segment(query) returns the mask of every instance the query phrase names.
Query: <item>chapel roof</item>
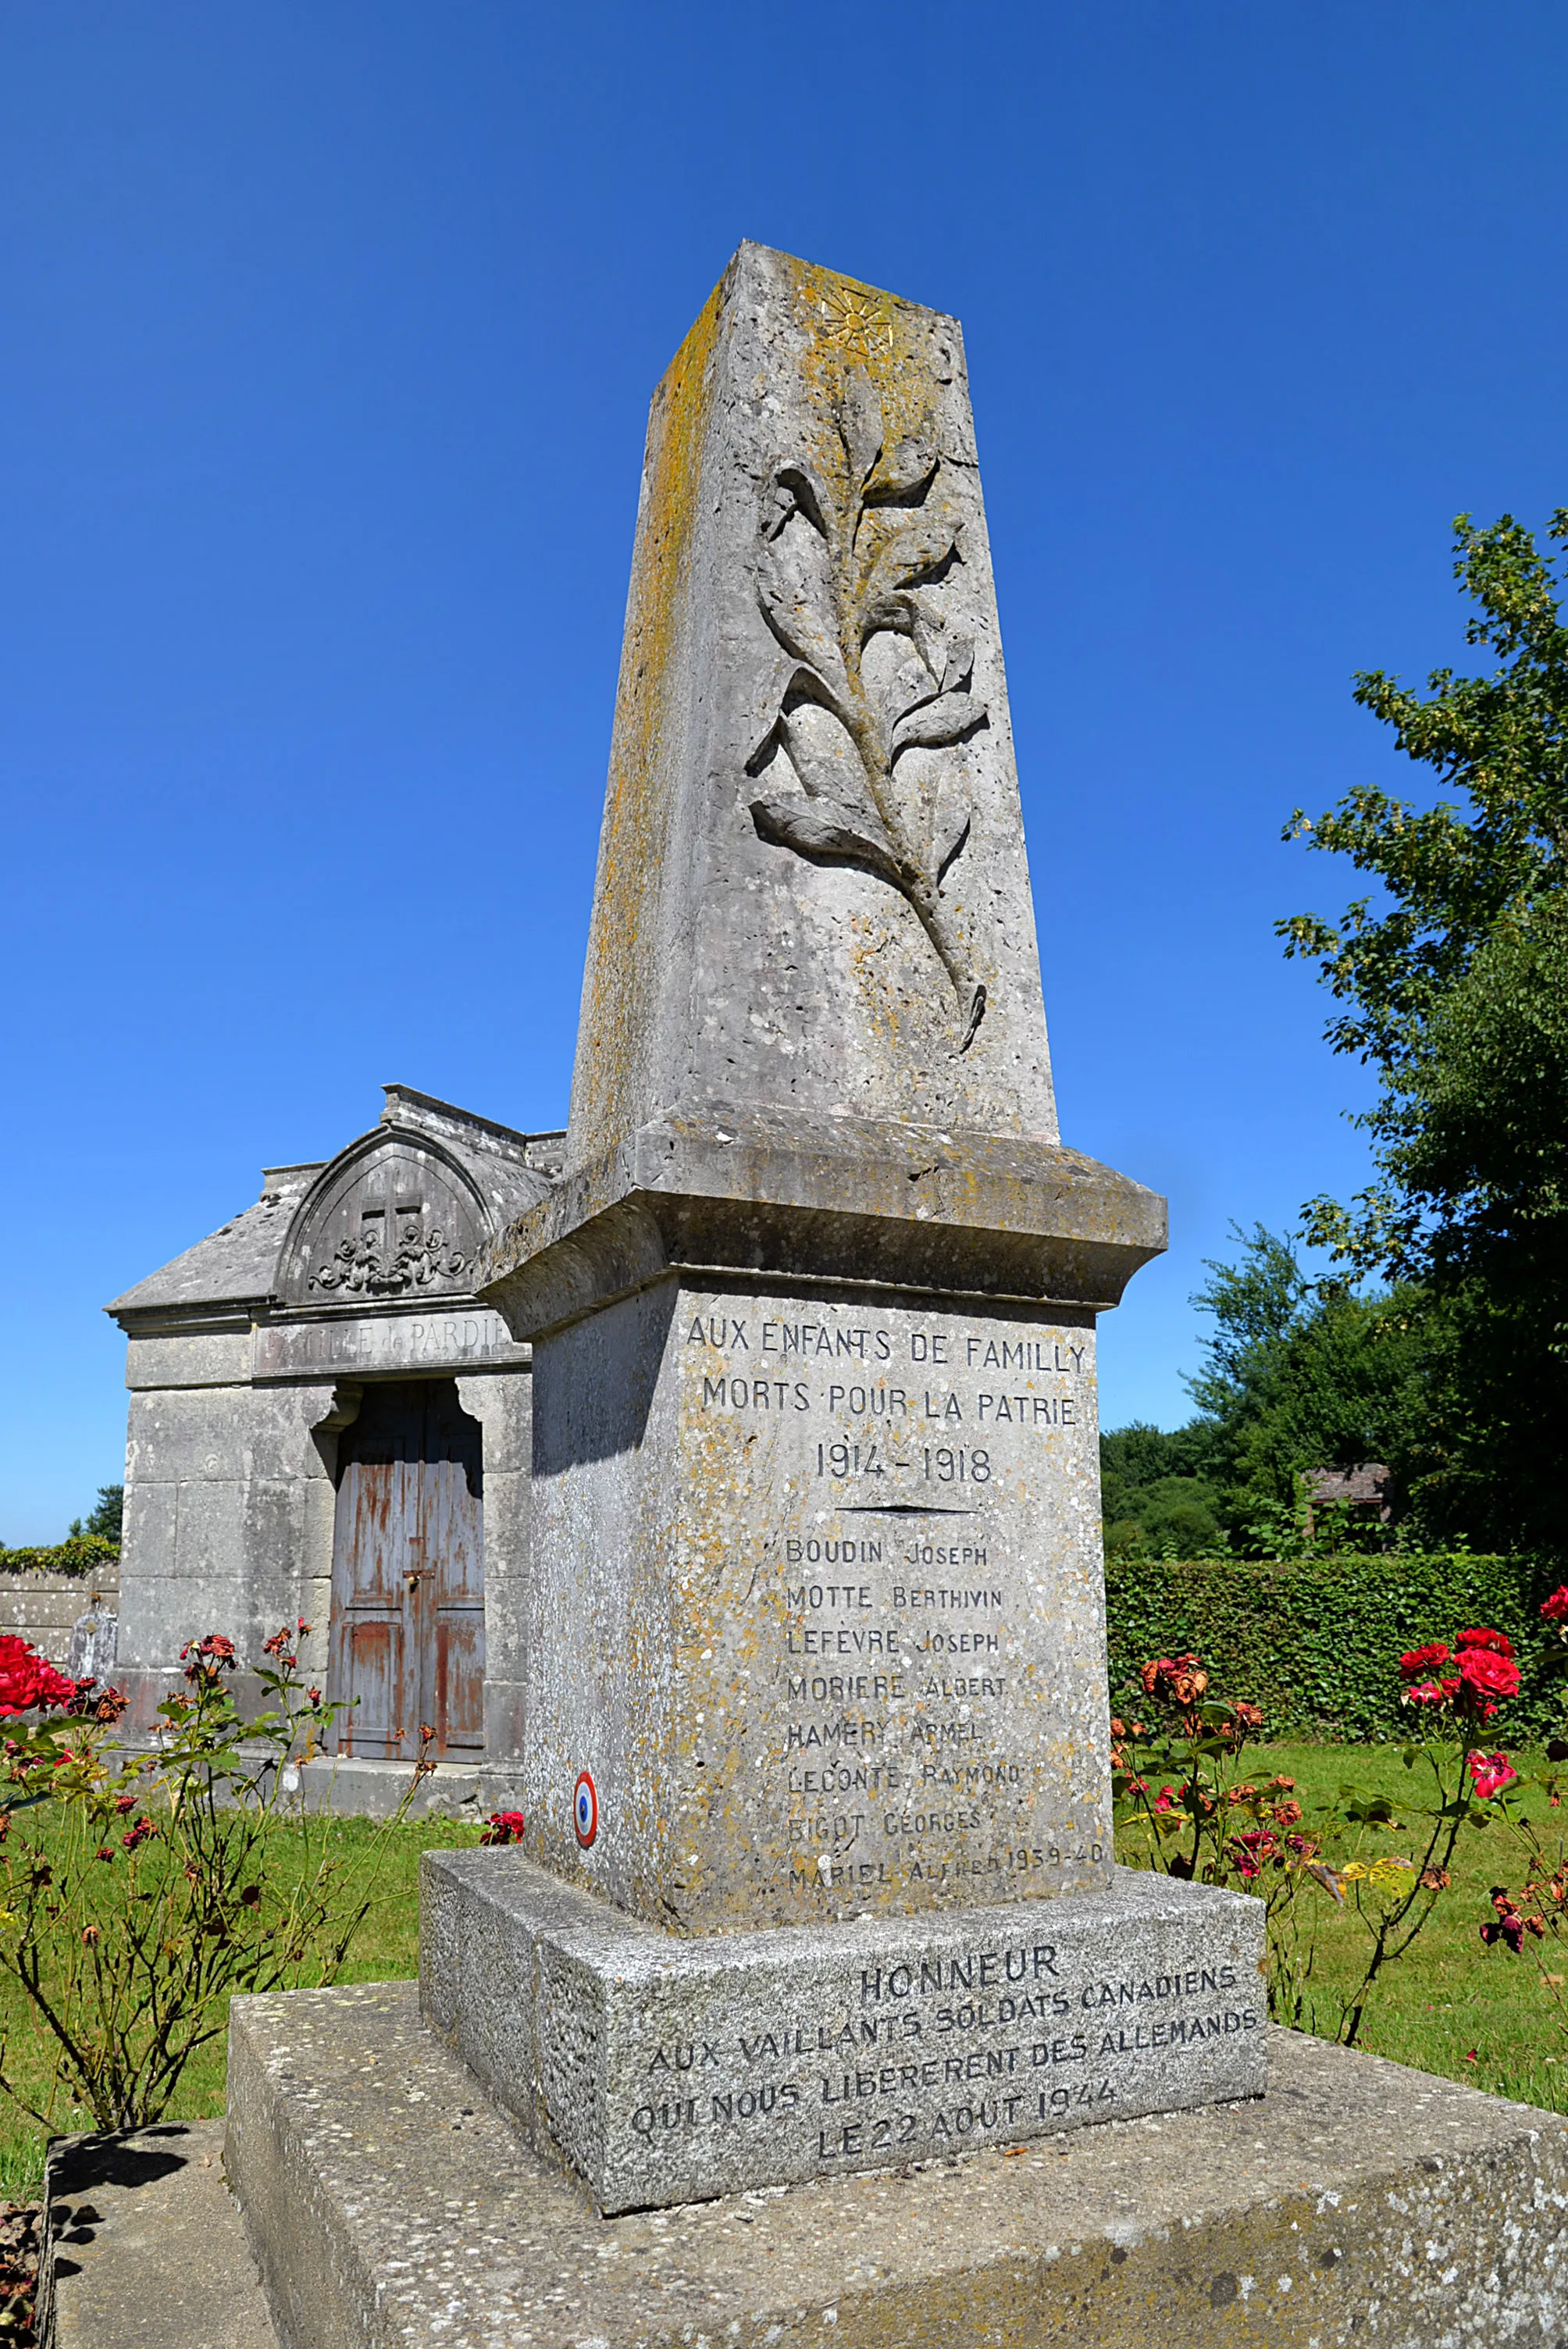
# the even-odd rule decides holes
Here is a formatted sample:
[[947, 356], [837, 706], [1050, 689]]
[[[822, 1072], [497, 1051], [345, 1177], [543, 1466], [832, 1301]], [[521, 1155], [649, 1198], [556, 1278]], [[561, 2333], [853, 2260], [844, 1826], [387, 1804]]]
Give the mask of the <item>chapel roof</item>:
[[279, 1301], [284, 1257], [301, 1210], [329, 1170], [391, 1133], [406, 1135], [412, 1144], [434, 1147], [464, 1168], [485, 1201], [498, 1230], [538, 1200], [560, 1169], [563, 1135], [557, 1132], [528, 1134], [486, 1120], [404, 1085], [385, 1085], [386, 1104], [379, 1123], [331, 1159], [263, 1169], [261, 1195], [219, 1227], [114, 1299], [104, 1309], [127, 1326], [146, 1317], [244, 1309]]

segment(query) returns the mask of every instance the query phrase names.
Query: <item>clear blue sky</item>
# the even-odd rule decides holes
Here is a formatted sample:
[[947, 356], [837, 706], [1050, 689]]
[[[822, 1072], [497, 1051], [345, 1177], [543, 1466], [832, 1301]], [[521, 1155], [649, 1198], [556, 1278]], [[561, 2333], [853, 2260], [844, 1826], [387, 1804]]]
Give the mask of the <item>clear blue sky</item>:
[[1538, 520], [1568, 497], [1568, 17], [1559, 5], [1056, 5], [530, 6], [518, 0], [25, 6], [0, 12], [1, 726], [6, 1045], [0, 1537], [49, 1539], [122, 1469], [122, 1347], [99, 1306], [253, 1197], [262, 1164], [328, 1154], [375, 1120], [390, 1078], [528, 1128], [563, 1119], [647, 395], [738, 240], [751, 235], [961, 315], [968, 338], [1065, 1136], [1171, 1195], [1173, 1247], [1104, 1327], [1105, 1418], [1182, 1419], [1199, 1326], [1187, 1300], [1232, 1218], [1288, 1224], [1307, 1195], [1356, 1183], [1361, 1146], [1339, 1115], [1364, 1081], [1319, 1042], [1326, 1001], [1271, 933], [1281, 914], [1343, 904], [1349, 879], [1278, 841], [1290, 809], [1398, 772], [1375, 724], [1350, 703], [1349, 673], [1463, 657], [1448, 526], [1459, 509]]

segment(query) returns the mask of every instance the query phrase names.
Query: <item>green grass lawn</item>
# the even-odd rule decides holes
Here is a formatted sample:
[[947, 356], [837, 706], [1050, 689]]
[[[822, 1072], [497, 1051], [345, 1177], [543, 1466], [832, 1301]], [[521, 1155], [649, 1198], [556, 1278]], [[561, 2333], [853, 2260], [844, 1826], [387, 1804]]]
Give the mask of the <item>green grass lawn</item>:
[[[479, 1828], [438, 1820], [404, 1826], [390, 1832], [375, 1904], [339, 1980], [349, 1982], [413, 1977], [418, 1973], [418, 1860], [426, 1849], [478, 1844]], [[14, 1982], [0, 1979], [0, 2029], [7, 2067], [14, 2067], [33, 2101], [45, 2103], [52, 2077], [52, 2043], [31, 2017], [26, 1997]], [[39, 2190], [46, 2142], [48, 2134], [7, 2099], [0, 2098], [0, 2199], [32, 2199]], [[221, 2038], [191, 2062], [167, 2117], [175, 2120], [217, 2116], [225, 2108], [225, 2042]], [[345, 1819], [333, 1824], [346, 1854], [370, 1842], [379, 1828], [366, 1820]], [[62, 2094], [55, 2110], [53, 2133], [66, 2134], [92, 2127], [91, 2117]], [[283, 1826], [278, 1835], [295, 1841], [294, 1831]]]
[[[1467, 1833], [1456, 1856], [1452, 1884], [1409, 1957], [1386, 1971], [1364, 2024], [1361, 2043], [1372, 2053], [1538, 2105], [1568, 2109], [1568, 2039], [1533, 1958], [1484, 1949], [1478, 1936], [1492, 1883], [1520, 1884], [1523, 1871], [1514, 1847], [1501, 1829]], [[418, 1863], [425, 1849], [476, 1843], [478, 1829], [438, 1821], [399, 1828], [392, 1834], [376, 1904], [342, 1980], [366, 1981], [412, 1977], [418, 1970]], [[1251, 1750], [1248, 1774], [1256, 1780], [1277, 1771], [1294, 1777], [1308, 1809], [1348, 1782], [1408, 1806], [1421, 1797], [1396, 1747], [1279, 1744]], [[46, 2093], [51, 2075], [51, 2050], [17, 1989], [0, 1982], [0, 2025], [7, 2059], [36, 2096]], [[0, 2198], [28, 2199], [38, 2189], [46, 2132], [8, 2103], [0, 2103]], [[181, 2119], [221, 2114], [224, 2100], [222, 2041], [190, 2066], [169, 2117]], [[1357, 1949], [1355, 1926], [1325, 1898], [1326, 1923], [1320, 1972], [1348, 1986]], [[91, 2126], [86, 2114], [60, 2095], [53, 2127], [63, 2134]], [[377, 1832], [369, 1822], [345, 1820], [335, 1827], [350, 1849]], [[1416, 1844], [1413, 1831], [1382, 1830], [1382, 1848], [1408, 1854]], [[1142, 1848], [1133, 1844], [1119, 1853], [1129, 1864], [1140, 1864]]]

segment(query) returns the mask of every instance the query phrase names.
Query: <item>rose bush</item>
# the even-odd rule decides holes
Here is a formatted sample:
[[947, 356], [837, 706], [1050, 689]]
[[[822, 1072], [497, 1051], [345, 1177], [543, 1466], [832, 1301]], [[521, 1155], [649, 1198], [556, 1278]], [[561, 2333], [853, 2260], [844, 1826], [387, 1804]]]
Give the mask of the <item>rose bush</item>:
[[[1508, 1754], [1481, 1750], [1478, 1733], [1519, 1690], [1520, 1673], [1508, 1636], [1483, 1625], [1411, 1649], [1398, 1659], [1405, 1702], [1420, 1732], [1401, 1752], [1421, 1791], [1401, 1817], [1388, 1798], [1343, 1785], [1335, 1800], [1306, 1816], [1292, 1779], [1276, 1775], [1259, 1785], [1245, 1777], [1241, 1757], [1263, 1727], [1263, 1712], [1250, 1702], [1219, 1699], [1201, 1658], [1191, 1651], [1149, 1660], [1136, 1682], [1151, 1720], [1113, 1719], [1113, 1785], [1120, 1849], [1144, 1848], [1150, 1864], [1176, 1876], [1248, 1890], [1265, 1901], [1271, 2015], [1353, 2044], [1384, 1971], [1408, 1953], [1451, 1884], [1452, 1864], [1460, 1835], [1508, 1813], [1507, 1795], [1520, 1777]], [[1355, 1920], [1365, 1938], [1349, 1990], [1326, 1989], [1318, 1968], [1325, 1903]], [[1415, 1828], [1412, 1849], [1389, 1849], [1389, 1838]], [[1564, 1870], [1564, 1925], [1568, 1930], [1568, 1871]], [[1560, 1619], [1568, 1621], [1568, 1588]]]
[[[431, 1763], [420, 1758], [397, 1812], [348, 1858], [327, 1812], [301, 1818], [284, 1793], [340, 1710], [301, 1684], [296, 1641], [309, 1629], [302, 1620], [270, 1638], [256, 1670], [267, 1703], [258, 1717], [242, 1721], [233, 1702], [234, 1643], [220, 1633], [190, 1642], [182, 1652], [183, 1683], [161, 1702], [153, 1749], [125, 1744], [114, 1733], [125, 1703], [118, 1692], [68, 1681], [19, 1640], [0, 1640], [0, 1704], [12, 1726], [0, 1749], [0, 1968], [19, 1984], [54, 2058], [43, 2092], [8, 2042], [0, 2045], [0, 2088], [47, 2127], [62, 2093], [107, 2130], [148, 2126], [162, 2117], [191, 2057], [225, 2030], [228, 1995], [335, 1980], [369, 1910], [387, 1838]], [[288, 1818], [287, 1857], [275, 1831]]]

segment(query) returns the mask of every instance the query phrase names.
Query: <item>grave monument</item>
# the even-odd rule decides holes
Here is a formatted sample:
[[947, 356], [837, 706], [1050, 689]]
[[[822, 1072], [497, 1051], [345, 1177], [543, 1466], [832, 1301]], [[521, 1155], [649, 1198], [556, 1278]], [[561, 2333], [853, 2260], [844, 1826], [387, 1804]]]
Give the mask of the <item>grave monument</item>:
[[[491, 1245], [478, 1286], [534, 1355], [533, 1563], [525, 1672], [527, 1884], [516, 1864], [432, 1862], [428, 2007], [528, 2128], [562, 2147], [609, 2209], [759, 2184], [1263, 2087], [1258, 1904], [1113, 1870], [1094, 1366], [1095, 1317], [1166, 1239], [1163, 1201], [1059, 1143], [992, 575], [959, 327], [955, 321], [748, 245], [691, 333], [654, 401], [562, 1181]], [[566, 1891], [575, 1895], [572, 1969], [539, 1990], [527, 2042], [497, 2026]]]
[[[1385, 2110], [1387, 2091], [1292, 2053], [1279, 2123], [1258, 2116], [1265, 2082], [1261, 1903], [1113, 1865], [1094, 1354], [1096, 1319], [1166, 1239], [1162, 1201], [1060, 1143], [962, 336], [954, 320], [748, 243], [683, 344], [652, 405], [563, 1169], [484, 1249], [474, 1288], [532, 1359], [531, 1558], [522, 1671], [524, 1847], [426, 1856], [418, 2013], [399, 1986], [235, 2002], [227, 2160], [285, 2341], [562, 2341], [795, 2337], [979, 2340], [1031, 2261], [1049, 2266], [1107, 2220], [1006, 2208], [1002, 2163], [967, 2220], [933, 2198], [955, 2157], [1091, 2142], [1114, 2169], [1115, 2128], [1177, 2109], [1212, 2152], [1280, 2130], [1293, 2173], [1324, 2168], [1335, 2109]], [[601, 2263], [674, 2241], [627, 2218], [714, 2198], [719, 2232], [775, 2214], [772, 2279], [676, 2221], [686, 2282], [632, 2291]], [[1165, 2278], [1190, 2323], [1151, 2333], [1152, 2284], [1132, 2291], [1139, 2339], [1220, 2339], [1274, 2254], [1219, 2197], [1241, 2245], [1216, 2282]], [[967, 2227], [935, 2299], [897, 2300], [931, 2256], [922, 2229]], [[1068, 2333], [1103, 2339], [1074, 2284]], [[1190, 2213], [1144, 2177], [1168, 2233]], [[1326, 2283], [1291, 2304], [1321, 2326]], [[1470, 2195], [1432, 2227], [1476, 2224]]]

